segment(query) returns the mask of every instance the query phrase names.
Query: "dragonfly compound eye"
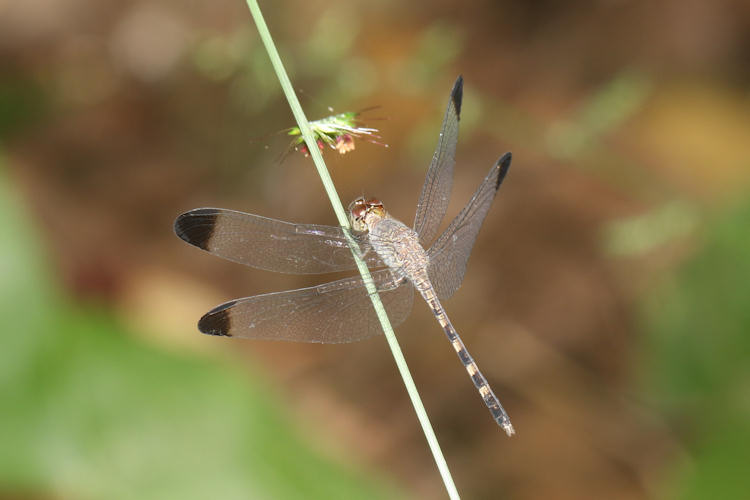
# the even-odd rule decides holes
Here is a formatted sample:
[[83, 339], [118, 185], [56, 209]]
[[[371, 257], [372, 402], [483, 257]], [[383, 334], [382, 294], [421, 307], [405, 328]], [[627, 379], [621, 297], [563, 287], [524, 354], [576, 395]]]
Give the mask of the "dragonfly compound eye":
[[367, 212], [365, 207], [363, 206], [356, 206], [352, 211], [352, 215], [353, 215], [355, 219], [363, 219], [366, 213]]
[[378, 199], [375, 198], [371, 198], [366, 201], [366, 205], [368, 209], [378, 208], [382, 210], [383, 206], [382, 202]]
[[363, 199], [359, 198], [350, 205], [349, 209], [351, 216], [355, 219], [362, 219], [365, 215], [367, 211], [367, 207]]

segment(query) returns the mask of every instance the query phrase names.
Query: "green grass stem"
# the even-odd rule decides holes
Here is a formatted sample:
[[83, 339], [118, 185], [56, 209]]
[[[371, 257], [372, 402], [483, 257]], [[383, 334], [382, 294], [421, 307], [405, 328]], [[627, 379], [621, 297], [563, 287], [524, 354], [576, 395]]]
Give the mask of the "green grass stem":
[[363, 278], [400, 374], [418, 418], [450, 499], [459, 499], [458, 493], [434, 432], [409, 370], [406, 362], [366, 264], [359, 256], [359, 248], [351, 236], [349, 221], [306, 118], [271, 36], [256, 0], [246, 0], [251, 13], [287, 100], [307, 145], [309, 151], [333, 208], [340, 226], [345, 230], [358, 269]]

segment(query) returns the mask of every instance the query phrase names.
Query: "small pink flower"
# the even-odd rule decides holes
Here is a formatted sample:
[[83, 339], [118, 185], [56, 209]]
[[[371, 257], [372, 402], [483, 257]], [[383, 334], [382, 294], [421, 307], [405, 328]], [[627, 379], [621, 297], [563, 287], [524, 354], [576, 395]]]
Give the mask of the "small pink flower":
[[353, 137], [349, 134], [343, 134], [343, 135], [336, 137], [336, 148], [339, 153], [342, 154], [355, 150], [355, 143]]
[[[306, 143], [303, 142], [300, 146], [297, 147], [297, 150], [301, 152], [305, 157], [309, 157], [309, 151], [307, 147]], [[321, 152], [322, 153], [324, 149], [325, 143], [321, 140], [317, 140], [317, 144]]]

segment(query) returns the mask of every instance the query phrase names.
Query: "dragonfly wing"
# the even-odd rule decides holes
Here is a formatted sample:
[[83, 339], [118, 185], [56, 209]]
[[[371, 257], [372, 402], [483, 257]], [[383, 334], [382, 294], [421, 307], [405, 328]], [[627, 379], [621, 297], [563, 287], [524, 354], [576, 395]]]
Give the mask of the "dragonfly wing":
[[460, 286], [463, 280], [468, 259], [479, 230], [499, 188], [509, 168], [512, 158], [510, 153], [506, 153], [495, 164], [465, 207], [456, 217], [428, 251], [429, 260], [428, 273], [431, 281], [440, 299], [446, 299], [452, 296]]
[[[200, 208], [181, 214], [175, 221], [174, 228], [177, 235], [186, 242], [225, 259], [260, 269], [290, 274], [315, 274], [354, 269], [355, 265], [345, 234], [340, 227], [291, 223], [236, 211], [214, 208]], [[355, 238], [369, 268], [384, 267], [382, 263], [365, 238]]]
[[[206, 334], [252, 339], [277, 340], [317, 343], [345, 343], [361, 340], [383, 332], [362, 279], [358, 277], [344, 279], [313, 287], [260, 295], [231, 301], [216, 307], [201, 318], [198, 325], [200, 331]], [[395, 281], [390, 270], [375, 271], [372, 276], [391, 322], [394, 326], [403, 322], [411, 311], [414, 293], [412, 285], [407, 280]]]
[[452, 185], [454, 165], [462, 98], [463, 79], [459, 76], [452, 89], [442, 126], [437, 146], [427, 173], [417, 206], [414, 229], [419, 235], [422, 246], [426, 248], [437, 234], [438, 229], [447, 209]]

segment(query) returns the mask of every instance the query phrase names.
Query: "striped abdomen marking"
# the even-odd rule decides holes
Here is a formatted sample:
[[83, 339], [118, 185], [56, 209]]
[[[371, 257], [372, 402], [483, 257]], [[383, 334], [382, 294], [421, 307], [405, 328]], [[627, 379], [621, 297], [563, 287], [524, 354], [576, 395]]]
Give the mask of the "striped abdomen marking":
[[465, 347], [458, 334], [448, 318], [446, 313], [432, 289], [421, 292], [423, 296], [440, 324], [479, 393], [496, 422], [502, 427], [508, 436], [512, 436], [515, 432], [507, 413], [490, 387], [486, 379], [479, 370], [475, 362]]

